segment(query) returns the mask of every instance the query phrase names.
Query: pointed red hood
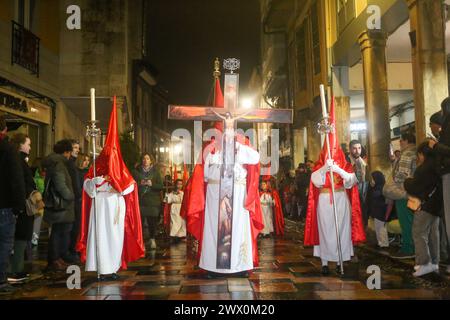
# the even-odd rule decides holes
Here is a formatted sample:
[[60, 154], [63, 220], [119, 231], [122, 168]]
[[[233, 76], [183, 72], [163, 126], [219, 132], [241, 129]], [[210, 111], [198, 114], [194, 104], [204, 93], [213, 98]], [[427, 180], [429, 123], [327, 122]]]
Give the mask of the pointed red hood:
[[[117, 119], [116, 97], [114, 95], [112, 112], [111, 113], [107, 136], [104, 147], [96, 160], [96, 176], [110, 176], [111, 180], [111, 184], [117, 191], [122, 192], [135, 182], [130, 172], [126, 166], [122, 158], [118, 132]], [[86, 176], [88, 178], [93, 178], [93, 165]]]

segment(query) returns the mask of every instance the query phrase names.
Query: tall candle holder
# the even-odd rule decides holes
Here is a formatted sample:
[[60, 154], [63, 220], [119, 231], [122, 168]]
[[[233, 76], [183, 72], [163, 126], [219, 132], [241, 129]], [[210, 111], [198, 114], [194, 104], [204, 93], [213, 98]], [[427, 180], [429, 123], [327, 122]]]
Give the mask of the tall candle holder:
[[[95, 181], [96, 175], [96, 158], [97, 154], [96, 153], [97, 137], [101, 136], [101, 129], [96, 126], [100, 122], [96, 120], [90, 120], [86, 128], [86, 136], [91, 139], [92, 146], [91, 153], [92, 151], [93, 167], [93, 181]], [[93, 220], [95, 227], [95, 246], [96, 262], [97, 278], [100, 279], [99, 269], [98, 262], [99, 258], [98, 249], [98, 234], [97, 215], [96, 194], [95, 190], [93, 200]]]

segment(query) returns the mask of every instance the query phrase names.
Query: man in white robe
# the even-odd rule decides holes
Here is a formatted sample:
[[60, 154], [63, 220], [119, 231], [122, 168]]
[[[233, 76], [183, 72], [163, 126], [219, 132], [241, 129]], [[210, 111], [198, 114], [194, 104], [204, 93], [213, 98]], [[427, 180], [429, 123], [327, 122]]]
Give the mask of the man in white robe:
[[323, 272], [327, 274], [328, 268], [328, 262], [330, 261], [339, 263], [338, 246], [336, 232], [334, 213], [331, 199], [330, 188], [323, 188], [326, 182], [326, 177], [331, 166], [334, 172], [342, 178], [343, 186], [335, 188], [336, 211], [339, 225], [339, 231], [343, 261], [349, 261], [354, 254], [351, 233], [351, 205], [347, 193], [344, 189], [351, 189], [357, 183], [356, 174], [345, 171], [335, 164], [333, 160], [327, 160], [327, 163], [321, 168], [312, 173], [311, 180], [315, 187], [320, 189], [320, 193], [317, 206], [317, 218], [320, 244], [314, 246], [314, 256], [319, 257], [322, 262]]
[[111, 275], [114, 279], [121, 266], [122, 254], [124, 239], [125, 213], [126, 208], [124, 196], [134, 191], [134, 184], [132, 184], [125, 190], [121, 193], [117, 192], [102, 175], [93, 179], [86, 179], [84, 183], [84, 190], [92, 200], [93, 205], [95, 200], [96, 211], [94, 214], [94, 205], [91, 206], [87, 244], [86, 260], [85, 271], [97, 271], [101, 275]]
[[183, 184], [182, 180], [178, 179], [175, 183], [175, 190], [171, 192], [166, 194], [164, 202], [170, 205], [170, 237], [175, 238], [175, 242], [178, 242], [182, 238], [186, 237], [186, 224], [185, 220], [181, 217], [180, 212], [184, 194], [181, 189]]
[[[243, 165], [248, 164], [258, 164], [260, 159], [259, 153], [250, 147], [236, 141], [236, 155], [234, 168], [233, 211], [231, 246], [231, 269], [217, 269], [218, 222], [220, 187], [220, 180], [222, 157], [222, 152], [209, 153], [205, 159], [204, 168], [204, 179], [207, 186], [205, 213], [202, 247], [200, 258], [199, 267], [210, 272], [221, 273], [238, 273], [254, 269], [252, 252], [253, 249], [250, 216], [249, 211], [244, 207], [247, 190], [246, 189], [247, 171]], [[225, 202], [221, 205], [228, 205]]]

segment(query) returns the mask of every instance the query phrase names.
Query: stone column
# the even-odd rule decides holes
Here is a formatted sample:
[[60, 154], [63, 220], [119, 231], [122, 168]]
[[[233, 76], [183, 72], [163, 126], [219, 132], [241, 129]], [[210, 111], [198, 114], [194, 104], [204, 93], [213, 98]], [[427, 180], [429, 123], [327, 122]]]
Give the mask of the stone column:
[[391, 166], [389, 158], [389, 149], [391, 138], [391, 133], [389, 119], [389, 109], [388, 88], [386, 58], [386, 41], [387, 37], [386, 33], [380, 30], [370, 30], [362, 33], [359, 38], [362, 55], [364, 78], [364, 85], [365, 107], [367, 125], [368, 139], [369, 166], [371, 171], [379, 170], [386, 174], [390, 171]]
[[445, 24], [444, 17], [445, 9], [442, 1], [438, 0], [434, 1], [424, 0], [408, 0], [411, 29], [412, 59], [414, 87], [415, 119], [417, 143], [421, 143], [429, 132], [429, 119], [432, 114], [440, 110], [440, 105], [443, 99], [448, 96], [448, 87], [447, 64], [445, 41]]
[[293, 148], [294, 146], [294, 168], [298, 168], [297, 167], [299, 163], [303, 163], [305, 162], [305, 158], [304, 154], [305, 150], [304, 139], [304, 130], [303, 128], [301, 129], [294, 129], [293, 139], [294, 141]]
[[116, 101], [117, 113], [118, 132], [119, 134], [123, 133], [124, 123], [124, 118], [123, 109], [125, 102], [126, 97], [116, 97]]
[[308, 123], [307, 130], [307, 156], [308, 160], [317, 161], [319, 157], [321, 150], [322, 145], [321, 144], [321, 137], [317, 130], [317, 125], [318, 121], [308, 120], [307, 123]]
[[335, 109], [336, 127], [336, 131], [338, 135], [339, 142], [342, 144], [344, 143], [348, 145], [350, 141], [350, 97], [344, 96], [339, 97], [335, 97]]

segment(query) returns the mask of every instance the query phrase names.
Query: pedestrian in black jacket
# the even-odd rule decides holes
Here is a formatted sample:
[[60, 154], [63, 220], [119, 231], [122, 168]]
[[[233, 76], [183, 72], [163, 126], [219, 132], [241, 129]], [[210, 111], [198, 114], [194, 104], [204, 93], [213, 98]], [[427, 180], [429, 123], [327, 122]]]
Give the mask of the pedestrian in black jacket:
[[413, 177], [405, 180], [404, 187], [408, 194], [420, 200], [420, 207], [414, 212], [413, 231], [413, 237], [415, 248], [415, 256], [416, 266], [413, 275], [417, 277], [433, 272], [439, 272], [439, 217], [441, 213], [442, 203], [442, 186], [440, 177], [436, 172], [436, 158], [431, 149], [426, 141], [417, 148], [418, 165]]
[[[10, 274], [7, 279], [11, 282], [20, 282], [26, 280], [29, 275], [24, 271], [25, 251], [27, 246], [31, 241], [33, 232], [34, 216], [29, 216], [25, 213], [19, 215], [17, 219], [16, 225], [14, 247], [14, 253], [11, 258], [11, 265]], [[36, 186], [31, 169], [27, 162], [31, 148], [31, 141], [29, 137], [22, 133], [18, 133], [12, 138], [11, 142], [18, 153], [20, 158], [20, 163], [22, 167], [24, 175], [25, 191], [24, 203], [29, 198], [32, 192], [36, 190]]]
[[80, 148], [78, 141], [74, 140], [70, 140], [72, 144], [72, 150], [70, 158], [67, 164], [68, 170], [72, 180], [72, 185], [74, 193], [75, 198], [74, 205], [74, 214], [75, 212], [74, 221], [70, 237], [69, 252], [66, 258], [65, 256], [65, 261], [72, 263], [76, 263], [80, 260], [77, 252], [75, 248], [80, 230], [81, 222], [82, 189], [83, 185], [80, 182], [79, 171], [77, 167], [77, 159], [79, 154]]
[[[445, 221], [447, 237], [447, 243], [450, 243], [450, 97], [446, 97], [441, 104], [442, 114], [443, 118], [442, 125], [438, 141], [434, 140], [429, 140], [429, 145], [433, 150], [436, 155], [437, 159], [436, 167], [442, 178], [443, 196], [444, 219]], [[450, 265], [448, 265], [446, 270], [450, 275]]]
[[[54, 145], [54, 153], [43, 160], [42, 165], [46, 171], [44, 199], [46, 206], [44, 213], [44, 220], [51, 225], [51, 233], [49, 241], [48, 256], [48, 265], [47, 270], [52, 271], [64, 271], [68, 265], [64, 259], [68, 256], [70, 241], [70, 236], [74, 219], [74, 201], [75, 199], [72, 182], [67, 166], [72, 150], [72, 143], [68, 140], [61, 140]], [[51, 202], [55, 197], [60, 199], [62, 208], [54, 208], [55, 201]]]
[[7, 129], [6, 122], [4, 117], [0, 117], [0, 196], [0, 294], [7, 294], [16, 291], [13, 287], [8, 284], [7, 279], [7, 271], [9, 263], [9, 258], [13, 247], [15, 230], [16, 216], [25, 213], [25, 187], [23, 170], [17, 153], [13, 146], [9, 142], [7, 135], [6, 137]]

